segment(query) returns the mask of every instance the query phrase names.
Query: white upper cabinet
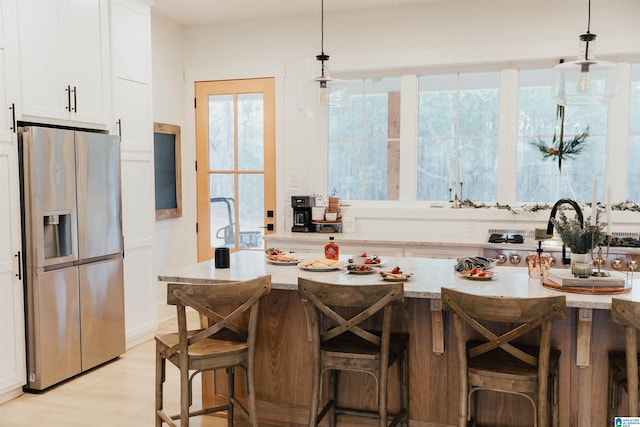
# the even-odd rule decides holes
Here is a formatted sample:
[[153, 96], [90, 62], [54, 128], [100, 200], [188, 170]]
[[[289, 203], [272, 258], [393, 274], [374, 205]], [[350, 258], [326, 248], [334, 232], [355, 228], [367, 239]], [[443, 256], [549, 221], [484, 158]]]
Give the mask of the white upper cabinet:
[[106, 125], [108, 117], [109, 82], [108, 17], [108, 4], [106, 0], [21, 0], [17, 2], [18, 26], [18, 43], [20, 78], [20, 109], [22, 120], [36, 121], [40, 118], [78, 122], [82, 124]]

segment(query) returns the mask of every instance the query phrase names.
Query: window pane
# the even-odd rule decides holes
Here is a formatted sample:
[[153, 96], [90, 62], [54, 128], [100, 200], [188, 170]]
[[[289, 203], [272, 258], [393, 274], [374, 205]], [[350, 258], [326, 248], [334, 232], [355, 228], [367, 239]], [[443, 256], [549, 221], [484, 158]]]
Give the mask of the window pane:
[[388, 78], [349, 80], [349, 110], [343, 114], [329, 117], [328, 162], [328, 190], [336, 189], [338, 196], [344, 200], [393, 200], [398, 198], [399, 186], [400, 95], [400, 78]]
[[238, 176], [239, 219], [238, 223], [239, 229], [239, 248], [259, 248], [263, 246], [261, 229], [264, 225], [264, 174], [242, 174]]
[[209, 170], [234, 170], [234, 104], [233, 95], [213, 95], [209, 97]]
[[[494, 201], [496, 197], [499, 102], [499, 72], [488, 72], [476, 73], [421, 76], [419, 80], [418, 109], [418, 151], [417, 176], [418, 200], [429, 200], [446, 201], [455, 196], [476, 201]], [[459, 181], [463, 182], [461, 191]], [[462, 176], [458, 176], [461, 168]], [[452, 193], [448, 190], [452, 185]]]
[[234, 195], [234, 176], [230, 174], [210, 174], [210, 215], [211, 221], [210, 225], [211, 235], [211, 247], [225, 246], [234, 247], [235, 238], [234, 235], [235, 218]]
[[630, 132], [628, 174], [628, 199], [636, 202], [640, 201], [640, 168], [637, 166], [640, 165], [640, 64], [633, 64], [631, 70], [630, 110]]
[[[558, 163], [558, 155], [547, 155], [548, 149], [559, 149], [560, 121], [555, 118], [558, 110], [550, 95], [551, 79], [550, 70], [522, 70], [520, 74], [519, 105], [519, 127], [517, 158], [517, 177], [516, 198], [518, 202], [541, 202], [552, 203], [561, 198], [570, 198], [578, 201], [587, 202], [591, 200], [592, 180], [597, 177], [600, 187], [597, 192], [603, 200], [607, 135], [607, 106], [566, 106], [563, 141], [565, 149], [573, 144], [580, 152], [564, 154], [560, 171]], [[586, 131], [587, 137], [581, 142], [576, 138]], [[552, 142], [556, 132], [556, 143]]]
[[264, 167], [264, 119], [263, 94], [257, 93], [255, 94], [238, 94], [238, 103], [238, 167], [239, 170], [262, 170]]

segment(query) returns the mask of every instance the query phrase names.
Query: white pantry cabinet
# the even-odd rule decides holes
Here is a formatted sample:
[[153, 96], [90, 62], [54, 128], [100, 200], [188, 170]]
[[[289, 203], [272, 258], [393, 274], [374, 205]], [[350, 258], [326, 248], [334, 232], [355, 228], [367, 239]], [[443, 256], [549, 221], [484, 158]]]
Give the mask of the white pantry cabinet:
[[52, 118], [55, 125], [63, 121], [74, 121], [77, 126], [107, 125], [109, 92], [108, 0], [21, 0], [17, 3], [18, 45], [20, 80], [20, 103], [21, 119], [29, 121], [44, 121]]
[[113, 133], [121, 132], [123, 229], [125, 250], [124, 266], [126, 334], [127, 346], [130, 347], [153, 337], [157, 321], [156, 297], [157, 293], [157, 279], [155, 275], [154, 250], [155, 216], [153, 138], [151, 35], [151, 15], [149, 3], [145, 0], [112, 0], [110, 11], [110, 40], [112, 64], [112, 124], [118, 124]]
[[21, 237], [17, 148], [13, 105], [16, 99], [15, 38], [15, 0], [0, 0], [0, 187], [0, 343], [0, 403], [22, 394], [22, 386], [26, 383], [24, 320], [23, 285], [19, 263], [21, 254]]

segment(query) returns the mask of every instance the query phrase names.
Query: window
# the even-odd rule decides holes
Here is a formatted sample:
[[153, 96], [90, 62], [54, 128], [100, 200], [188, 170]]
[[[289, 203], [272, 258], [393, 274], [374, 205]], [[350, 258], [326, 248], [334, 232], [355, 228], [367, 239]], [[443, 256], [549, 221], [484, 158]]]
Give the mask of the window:
[[328, 155], [328, 188], [336, 191], [338, 196], [345, 200], [397, 200], [399, 192], [400, 113], [400, 77], [349, 80], [349, 111], [343, 114], [329, 117]]
[[[419, 80], [418, 113], [417, 200], [447, 201], [456, 194], [463, 199], [470, 198], [483, 201], [496, 201], [499, 94], [499, 72], [494, 72], [474, 73], [421, 76]], [[448, 193], [451, 185], [453, 195]], [[460, 182], [463, 182], [461, 195]]]
[[640, 168], [637, 167], [640, 163], [640, 64], [634, 64], [631, 68], [630, 108], [630, 132], [628, 166], [628, 199], [636, 201], [640, 201]]
[[557, 107], [550, 96], [551, 74], [549, 69], [542, 70], [524, 70], [520, 72], [519, 107], [516, 198], [517, 202], [552, 202], [565, 197], [590, 203], [593, 179], [597, 177], [599, 185], [598, 193], [603, 196], [606, 158], [607, 128], [607, 106], [565, 106], [564, 136], [563, 141], [565, 146], [584, 131], [588, 134], [584, 142], [579, 144], [581, 152], [564, 156], [560, 170], [557, 155], [550, 155], [545, 160], [542, 150], [534, 142], [550, 148], [555, 133], [558, 139], [560, 132], [560, 122], [557, 118]]
[[[604, 201], [605, 187], [615, 181], [619, 191], [626, 190], [628, 200], [640, 200], [640, 125], [640, 63], [631, 64], [629, 89], [630, 105], [620, 105], [619, 101], [611, 105], [571, 106], [564, 108], [564, 146], [578, 141], [576, 152], [563, 153], [561, 169], [558, 154], [547, 155], [549, 148], [557, 149], [561, 123], [557, 117], [558, 107], [551, 97], [551, 67], [534, 69], [526, 68], [515, 71], [509, 63], [509, 69], [484, 71], [470, 69], [441, 71], [437, 74], [403, 74], [401, 91], [400, 76], [349, 80], [350, 108], [348, 113], [328, 118], [328, 193], [334, 189], [343, 200], [395, 200], [444, 202], [456, 196], [480, 204], [513, 204], [553, 203], [562, 197], [590, 204], [593, 180], [597, 178], [599, 201]], [[612, 137], [609, 133], [609, 115], [617, 112], [609, 108], [617, 109], [630, 118], [628, 149], [607, 149]], [[628, 164], [628, 177], [621, 176], [622, 171], [606, 171], [607, 166], [621, 163]], [[615, 128], [619, 132], [626, 140], [627, 130]], [[406, 130], [400, 139], [400, 122]], [[407, 108], [401, 110], [401, 98]]]

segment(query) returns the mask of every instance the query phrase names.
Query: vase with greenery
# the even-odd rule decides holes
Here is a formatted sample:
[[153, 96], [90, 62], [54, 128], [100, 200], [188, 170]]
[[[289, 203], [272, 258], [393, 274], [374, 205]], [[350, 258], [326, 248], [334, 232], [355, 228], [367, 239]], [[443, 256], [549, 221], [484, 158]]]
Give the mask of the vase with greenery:
[[568, 247], [573, 254], [586, 254], [603, 242], [606, 239], [605, 224], [598, 222], [596, 217], [596, 226], [594, 232], [591, 231], [589, 218], [581, 225], [577, 218], [568, 218], [562, 210], [556, 218], [552, 218], [551, 220], [564, 245]]

